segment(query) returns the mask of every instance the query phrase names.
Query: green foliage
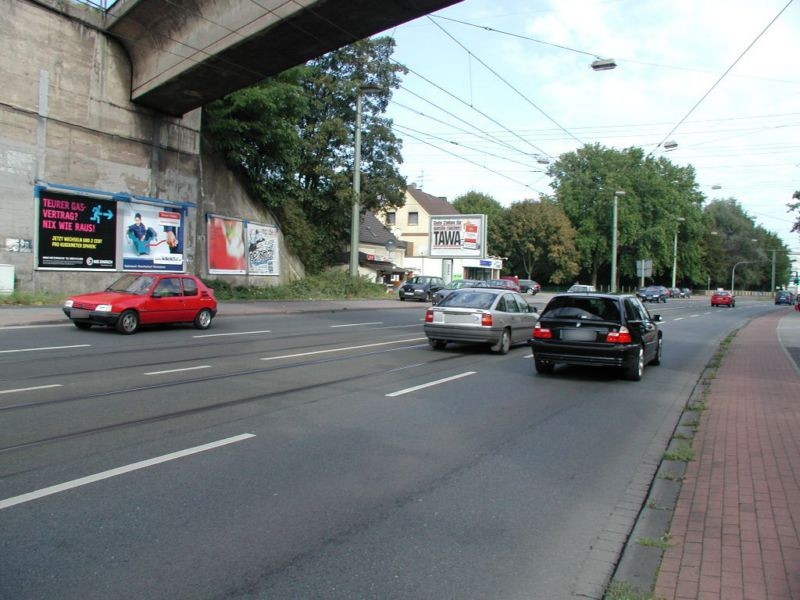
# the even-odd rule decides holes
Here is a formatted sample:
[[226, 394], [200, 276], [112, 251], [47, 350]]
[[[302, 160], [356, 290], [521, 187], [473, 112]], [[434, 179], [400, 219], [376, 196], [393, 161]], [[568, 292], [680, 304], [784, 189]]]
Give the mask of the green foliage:
[[613, 582], [606, 591], [604, 598], [604, 600], [653, 600], [653, 594], [646, 592], [644, 592], [633, 586], [624, 582]]
[[62, 304], [66, 297], [64, 296], [49, 294], [22, 292], [18, 290], [14, 290], [10, 294], [4, 295], [0, 295], [0, 305], [10, 305], [43, 306]]
[[505, 253], [505, 245], [501, 231], [505, 210], [499, 202], [490, 196], [473, 190], [456, 198], [452, 204], [461, 214], [487, 214], [488, 225], [487, 234], [487, 251], [489, 255], [497, 256]]
[[530, 278], [539, 278], [558, 284], [563, 283], [575, 276], [579, 270], [578, 255], [575, 244], [575, 231], [563, 210], [551, 200], [546, 198], [540, 201], [528, 200], [512, 204], [506, 211], [501, 222], [502, 253], [508, 257], [508, 267], [510, 272]]
[[386, 286], [375, 283], [364, 277], [355, 278], [350, 276], [348, 272], [336, 270], [329, 270], [285, 285], [275, 286], [235, 286], [226, 281], [217, 279], [204, 280], [205, 284], [213, 289], [218, 300], [280, 300], [284, 301], [386, 298]]
[[389, 37], [358, 41], [247, 89], [238, 91], [206, 107], [204, 115], [204, 133], [214, 149], [223, 156], [230, 167], [243, 175], [251, 192], [273, 212], [281, 225], [288, 245], [303, 261], [308, 272], [313, 273], [338, 262], [349, 244], [353, 183], [356, 101], [362, 84], [373, 86], [380, 92], [363, 95], [360, 203], [365, 210], [398, 207], [404, 203], [405, 181], [399, 172], [401, 142], [392, 134], [390, 121], [380, 115], [385, 112], [393, 90], [399, 86], [399, 75], [405, 69], [390, 61], [395, 44]]
[[666, 452], [663, 457], [665, 460], [669, 460], [687, 462], [693, 461], [695, 458], [695, 452], [689, 444], [681, 443], [674, 452]]

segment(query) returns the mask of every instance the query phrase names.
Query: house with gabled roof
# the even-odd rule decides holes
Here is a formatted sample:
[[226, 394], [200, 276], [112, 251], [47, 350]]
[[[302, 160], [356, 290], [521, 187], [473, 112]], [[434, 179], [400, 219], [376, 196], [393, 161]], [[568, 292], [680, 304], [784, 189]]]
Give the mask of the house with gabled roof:
[[434, 216], [462, 214], [444, 197], [431, 195], [411, 184], [406, 189], [404, 206], [396, 209], [385, 211], [379, 215], [385, 225], [398, 239], [407, 243], [404, 267], [415, 275], [442, 276], [447, 281], [464, 278], [475, 279], [486, 279], [498, 277], [502, 268], [502, 260], [498, 258], [476, 259], [452, 259], [430, 258], [430, 217]]

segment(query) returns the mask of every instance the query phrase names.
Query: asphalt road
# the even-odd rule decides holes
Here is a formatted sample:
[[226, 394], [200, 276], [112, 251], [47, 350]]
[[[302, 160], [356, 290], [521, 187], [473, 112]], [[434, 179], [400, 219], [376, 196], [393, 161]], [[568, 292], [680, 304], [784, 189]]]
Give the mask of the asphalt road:
[[735, 309], [711, 309], [705, 300], [674, 300], [650, 309], [663, 315], [664, 359], [661, 366], [647, 368], [642, 382], [628, 382], [605, 370], [562, 368], [552, 376], [535, 376], [526, 345], [500, 357], [480, 348], [450, 346], [443, 352], [428, 348], [422, 329], [423, 308], [218, 318], [207, 332], [181, 327], [144, 330], [131, 337], [100, 329], [80, 331], [67, 324], [0, 331], [0, 598], [198, 598], [499, 598], [572, 599], [591, 553], [642, 466], [660, 454], [700, 373], [724, 337], [754, 315], [785, 308], [739, 298]]

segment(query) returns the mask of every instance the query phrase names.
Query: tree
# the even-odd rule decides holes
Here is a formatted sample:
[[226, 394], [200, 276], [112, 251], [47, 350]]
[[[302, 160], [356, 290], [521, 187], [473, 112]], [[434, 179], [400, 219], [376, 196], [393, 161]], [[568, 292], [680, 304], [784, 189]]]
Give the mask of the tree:
[[401, 142], [391, 132], [391, 122], [383, 117], [393, 89], [399, 87], [399, 75], [405, 69], [390, 60], [395, 45], [391, 37], [358, 41], [247, 89], [238, 91], [206, 107], [204, 119], [207, 138], [233, 169], [244, 175], [250, 189], [276, 216], [284, 230], [287, 243], [298, 255], [311, 273], [337, 261], [349, 242], [354, 157], [355, 105], [362, 84], [373, 86], [380, 92], [363, 96], [363, 109], [361, 176], [361, 203], [363, 211], [402, 206], [404, 199], [405, 181], [399, 172]]
[[[789, 211], [795, 211], [800, 210], [800, 190], [794, 192], [792, 199], [798, 201], [787, 204]], [[791, 232], [800, 232], [800, 215], [792, 226]]]
[[645, 156], [641, 148], [611, 149], [595, 144], [564, 154], [547, 169], [553, 180], [556, 202], [565, 212], [576, 230], [576, 246], [580, 254], [580, 267], [596, 286], [601, 272], [606, 273], [610, 263], [612, 242], [612, 204], [616, 190], [626, 194], [618, 199], [618, 275], [634, 285], [637, 281], [636, 260], [652, 259], [654, 277], [666, 283], [671, 276], [675, 233], [679, 235], [681, 251], [681, 272], [687, 280], [698, 281], [702, 270], [702, 254], [697, 234], [703, 230], [701, 208], [704, 197], [698, 190], [692, 167], [676, 167], [665, 159]]
[[505, 210], [501, 204], [489, 195], [474, 190], [462, 195], [455, 199], [452, 204], [461, 214], [483, 214], [487, 215], [488, 224], [487, 239], [487, 250], [490, 255], [497, 256], [501, 254], [502, 242], [502, 238], [500, 233], [501, 223]]
[[550, 199], [545, 198], [540, 201], [527, 200], [513, 204], [506, 210], [501, 223], [501, 233], [503, 241], [503, 253], [508, 256], [507, 265], [511, 272], [524, 273], [527, 278], [536, 278], [558, 284], [566, 282], [575, 276], [579, 271], [578, 252], [575, 246], [575, 231], [563, 210]]

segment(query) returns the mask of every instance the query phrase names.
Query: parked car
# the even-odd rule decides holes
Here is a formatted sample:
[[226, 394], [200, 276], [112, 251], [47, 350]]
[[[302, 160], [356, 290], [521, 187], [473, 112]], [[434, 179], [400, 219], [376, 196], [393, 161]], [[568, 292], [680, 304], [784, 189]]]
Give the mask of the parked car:
[[661, 320], [660, 315], [651, 315], [642, 302], [634, 295], [588, 293], [583, 295], [561, 294], [553, 297], [542, 311], [529, 342], [532, 348], [534, 364], [537, 373], [546, 374], [553, 373], [555, 366], [560, 363], [583, 366], [608, 366], [622, 369], [626, 378], [637, 381], [641, 379], [646, 364], [657, 365], [661, 363], [663, 346], [662, 333], [657, 325]]
[[426, 310], [424, 330], [432, 349], [444, 349], [449, 342], [488, 344], [492, 351], [505, 355], [514, 343], [524, 343], [528, 338], [538, 316], [537, 309], [528, 303], [519, 293], [508, 290], [492, 288], [466, 288], [454, 291], [437, 305]]
[[596, 293], [596, 288], [591, 285], [580, 284], [576, 283], [571, 286], [567, 291], [569, 293]]
[[735, 307], [735, 298], [731, 292], [726, 290], [717, 290], [712, 294], [711, 299], [711, 306], [716, 307], [724, 305], [731, 308]]
[[519, 292], [520, 288], [518, 284], [512, 279], [505, 279], [502, 278], [498, 279], [490, 279], [486, 281], [488, 287], [495, 288], [505, 289], [514, 291]]
[[669, 296], [671, 298], [682, 298], [683, 296], [681, 293], [680, 289], [676, 288], [668, 288]]
[[790, 305], [794, 305], [794, 297], [791, 291], [780, 290], [775, 293], [775, 305], [783, 304]]
[[143, 325], [171, 323], [193, 323], [197, 329], [207, 329], [217, 312], [217, 303], [213, 291], [195, 276], [186, 274], [158, 273], [129, 273], [122, 276], [105, 290], [71, 297], [64, 302], [63, 311], [78, 329], [89, 329], [92, 325], [113, 326], [120, 333], [133, 334]]
[[687, 298], [691, 298], [692, 292], [692, 290], [688, 288], [682, 288], [680, 289], [682, 297]]
[[432, 276], [415, 276], [408, 280], [399, 288], [398, 292], [400, 300], [412, 299], [422, 301], [431, 301], [434, 294], [445, 286], [444, 280], [440, 277]]
[[669, 296], [669, 292], [665, 286], [652, 285], [641, 289], [637, 292], [637, 296], [644, 302], [662, 302], [666, 303]]
[[520, 279], [519, 281], [520, 293], [527, 293], [531, 295], [535, 295], [541, 291], [541, 285], [537, 282], [533, 280], [529, 279]]
[[464, 288], [481, 287], [485, 288], [488, 287], [487, 283], [483, 280], [461, 279], [463, 280], [457, 280], [452, 282], [436, 292], [432, 298], [432, 304], [435, 305], [439, 304], [443, 299], [455, 290]]

